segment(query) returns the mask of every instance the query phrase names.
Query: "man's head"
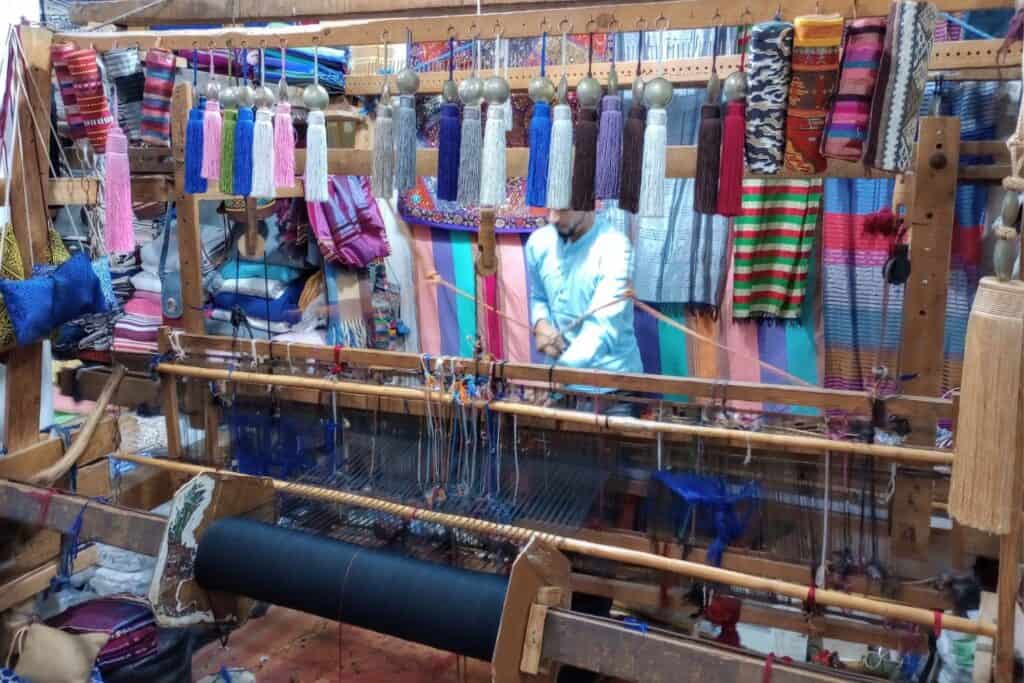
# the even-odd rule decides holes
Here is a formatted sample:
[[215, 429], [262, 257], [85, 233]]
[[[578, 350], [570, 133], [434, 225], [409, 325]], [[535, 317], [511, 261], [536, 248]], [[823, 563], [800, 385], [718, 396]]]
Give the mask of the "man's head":
[[573, 238], [585, 231], [593, 224], [595, 213], [592, 211], [579, 211], [571, 210], [551, 209], [549, 212], [549, 221], [556, 229], [563, 238]]

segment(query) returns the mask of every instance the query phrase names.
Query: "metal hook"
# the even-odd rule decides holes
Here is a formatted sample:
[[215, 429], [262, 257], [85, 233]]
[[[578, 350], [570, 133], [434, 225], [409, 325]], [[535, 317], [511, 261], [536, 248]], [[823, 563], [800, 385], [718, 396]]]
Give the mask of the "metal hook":
[[723, 22], [723, 18], [720, 13], [718, 8], [716, 8], [715, 13], [712, 18], [712, 26], [717, 27], [721, 26]]
[[585, 25], [585, 32], [590, 33], [594, 32], [591, 27], [597, 28], [598, 24], [591, 14]]
[[641, 31], [646, 31], [649, 26], [647, 19], [645, 17], [641, 17], [636, 20], [635, 25], [636, 28]]
[[[658, 30], [667, 30], [669, 23], [669, 19], [662, 14], [659, 14], [655, 21], [655, 28]], [[717, 9], [716, 12], [717, 15]]]
[[456, 36], [456, 31], [454, 26], [453, 25], [449, 25], [447, 29], [447, 35], [449, 39], [454, 39]]
[[495, 36], [500, 39], [503, 35], [504, 29], [499, 19], [495, 23]]
[[389, 43], [390, 39], [390, 34], [389, 29], [385, 29], [381, 31], [380, 37], [382, 41], [385, 45]]
[[[563, 35], [567, 34], [571, 32], [573, 28], [573, 24], [567, 18], [563, 18], [558, 25], [559, 30]], [[568, 25], [568, 29], [564, 28]]]
[[543, 17], [539, 25], [539, 32], [542, 33], [546, 32], [548, 22], [547, 21], [547, 16]]
[[473, 40], [478, 40], [481, 33], [479, 28], [475, 22], [470, 25], [470, 33]]
[[619, 31], [621, 26], [619, 21], [613, 14], [607, 27], [609, 33], [614, 33]]

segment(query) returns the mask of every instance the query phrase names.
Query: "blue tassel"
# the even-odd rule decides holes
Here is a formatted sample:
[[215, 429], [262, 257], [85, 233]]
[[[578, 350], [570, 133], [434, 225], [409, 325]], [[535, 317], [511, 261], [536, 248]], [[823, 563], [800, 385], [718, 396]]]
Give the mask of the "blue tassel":
[[235, 132], [235, 139], [233, 171], [233, 195], [246, 196], [250, 195], [252, 186], [252, 153], [254, 130], [254, 114], [252, 108], [246, 107], [239, 109]]
[[189, 194], [205, 193], [207, 189], [207, 180], [202, 177], [203, 145], [203, 119], [204, 113], [202, 108], [193, 108], [189, 112], [186, 134], [185, 161], [185, 192]]
[[439, 199], [449, 201], [456, 201], [458, 192], [458, 174], [460, 157], [461, 135], [460, 108], [457, 103], [445, 103], [441, 109], [437, 182], [437, 195]]
[[552, 126], [550, 105], [546, 102], [535, 102], [528, 133], [529, 143], [529, 158], [526, 201], [527, 205], [537, 207], [546, 207], [547, 203], [548, 170], [551, 133]]

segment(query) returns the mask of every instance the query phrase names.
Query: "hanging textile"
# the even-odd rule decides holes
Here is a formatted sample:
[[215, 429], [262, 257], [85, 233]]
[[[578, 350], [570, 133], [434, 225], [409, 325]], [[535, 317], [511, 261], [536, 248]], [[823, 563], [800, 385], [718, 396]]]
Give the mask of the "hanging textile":
[[[475, 206], [465, 206], [440, 200], [437, 195], [436, 178], [419, 177], [415, 186], [410, 190], [399, 195], [398, 210], [403, 220], [411, 224], [462, 231], [476, 231], [479, 221], [479, 208]], [[499, 234], [513, 232], [531, 232], [547, 223], [547, 209], [527, 206], [525, 202], [526, 178], [509, 178], [506, 192], [507, 200], [501, 207], [495, 207], [496, 219], [496, 230]]]
[[920, 105], [927, 77], [928, 61], [932, 47], [936, 10], [933, 4], [916, 0], [901, 0], [893, 4], [888, 20], [883, 53], [880, 62], [878, 84], [874, 92], [868, 138], [864, 160], [869, 166], [893, 172], [903, 172], [909, 167], [917, 126]]
[[748, 179], [744, 181], [742, 215], [734, 218], [734, 278], [733, 317], [737, 319], [752, 319], [760, 321], [794, 320], [800, 317], [804, 300], [815, 231], [821, 203], [822, 183], [820, 178], [808, 179]]
[[58, 42], [51, 45], [51, 56], [58, 85], [58, 90], [64, 111], [64, 115], [68, 126], [70, 138], [75, 141], [86, 138], [86, 131], [75, 93], [74, 83], [67, 60], [69, 55], [77, 50], [73, 43]]
[[171, 98], [173, 91], [175, 70], [174, 66], [175, 56], [172, 51], [159, 48], [152, 48], [147, 53], [145, 60], [145, 80], [142, 111], [142, 141], [151, 145], [168, 146], [170, 142], [170, 118]]
[[843, 18], [838, 15], [813, 15], [796, 18], [794, 25], [794, 41], [792, 55], [792, 70], [787, 109], [785, 167], [789, 170], [804, 173], [819, 173], [825, 170], [826, 162], [820, 151], [824, 126], [838, 77], [839, 47], [843, 31]]
[[791, 72], [791, 58], [793, 38], [793, 26], [790, 22], [770, 21], [757, 24], [751, 29], [746, 122], [746, 163], [749, 170], [756, 173], [775, 174], [781, 169], [785, 144], [786, 110]]
[[824, 157], [853, 161], [861, 160], [870, 118], [872, 97], [877, 80], [879, 65], [883, 48], [886, 21], [881, 17], [854, 19], [847, 27], [843, 41], [842, 60], [838, 88], [828, 117], [822, 151]]
[[369, 186], [370, 182], [367, 177], [347, 176], [330, 176], [328, 183], [329, 200], [325, 202], [307, 202], [310, 224], [322, 255], [326, 261], [363, 269], [375, 259], [387, 256], [390, 252], [388, 247], [383, 220]]
[[75, 97], [90, 145], [95, 153], [102, 154], [105, 149], [107, 131], [113, 122], [97, 63], [97, 52], [92, 49], [80, 49], [66, 54], [68, 69], [74, 82]]

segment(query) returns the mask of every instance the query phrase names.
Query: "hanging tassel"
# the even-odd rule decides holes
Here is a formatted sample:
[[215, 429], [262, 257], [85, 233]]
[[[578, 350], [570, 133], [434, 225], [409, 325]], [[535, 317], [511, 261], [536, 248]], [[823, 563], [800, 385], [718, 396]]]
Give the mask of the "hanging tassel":
[[198, 107], [190, 108], [186, 132], [185, 161], [185, 192], [189, 194], [204, 193], [207, 188], [207, 183], [202, 174], [204, 155], [204, 111]]
[[717, 205], [717, 213], [726, 217], [739, 216], [741, 208], [743, 171], [744, 172], [746, 122], [745, 117], [746, 105], [743, 99], [728, 102], [723, 127]]
[[308, 115], [307, 126], [306, 164], [304, 173], [305, 199], [312, 202], [324, 202], [328, 200], [327, 141], [324, 112], [319, 110], [311, 110]]
[[202, 166], [201, 172], [204, 179], [218, 181], [219, 183], [222, 140], [222, 119], [219, 102], [213, 99], [208, 99], [203, 117], [203, 143]]
[[108, 129], [105, 146], [106, 156], [104, 183], [105, 215], [104, 240], [107, 251], [113, 254], [122, 254], [134, 252], [135, 245], [128, 151], [128, 140], [119, 126]]
[[643, 167], [641, 179], [638, 214], [644, 217], [663, 217], [665, 213], [664, 193], [666, 158], [666, 129], [667, 113], [665, 109], [653, 108], [648, 111], [643, 140]]
[[595, 177], [597, 165], [598, 132], [597, 111], [592, 107], [581, 107], [574, 133], [575, 143], [575, 150], [573, 161], [571, 207], [574, 211], [593, 211], [595, 207]]
[[437, 195], [439, 199], [447, 201], [454, 201], [458, 199], [461, 132], [461, 124], [458, 104], [451, 102], [441, 105], [440, 120], [437, 184]]
[[235, 136], [238, 111], [230, 109], [223, 111], [222, 144], [220, 152], [220, 165], [219, 188], [223, 194], [233, 194], [233, 180]]
[[266, 108], [260, 108], [256, 112], [252, 149], [252, 186], [251, 195], [257, 198], [272, 199], [276, 196], [275, 177], [275, 161], [273, 118], [271, 111]]
[[479, 106], [466, 106], [463, 110], [463, 117], [461, 131], [459, 170], [457, 199], [460, 205], [467, 206], [475, 206], [479, 204], [481, 183], [482, 142], [481, 110]]
[[239, 110], [235, 130], [233, 182], [233, 194], [241, 196], [250, 196], [252, 187], [252, 175], [254, 124], [254, 117], [253, 110], [249, 107], [244, 107]]
[[526, 200], [527, 205], [537, 207], [546, 207], [548, 176], [549, 154], [551, 138], [551, 111], [549, 102], [539, 101], [534, 104], [528, 135], [529, 141], [529, 158]]
[[571, 108], [566, 104], [557, 104], [554, 109], [549, 155], [547, 198], [547, 207], [553, 209], [568, 209], [571, 201], [572, 185], [572, 176], [573, 134]]
[[722, 132], [721, 110], [718, 104], [704, 104], [701, 109], [701, 120], [698, 136], [694, 196], [694, 210], [709, 215], [717, 212], [718, 175], [720, 163]]
[[394, 118], [395, 170], [395, 184], [399, 193], [411, 188], [415, 185], [416, 171], [416, 123], [415, 100], [414, 96], [402, 94], [399, 98], [399, 104], [395, 110]]
[[290, 104], [286, 102], [278, 102], [273, 122], [274, 134], [273, 142], [274, 154], [274, 183], [277, 188], [292, 188], [295, 183], [295, 166], [294, 162], [295, 146]]
[[622, 158], [620, 179], [619, 208], [634, 214], [639, 211], [639, 202], [643, 169], [643, 160], [645, 136], [645, 121], [646, 113], [644, 107], [634, 98], [623, 133]]
[[489, 106], [483, 141], [481, 169], [480, 204], [487, 206], [499, 206], [505, 202], [506, 194], [506, 158], [507, 152], [505, 122], [504, 124], [503, 103]]
[[377, 108], [376, 124], [374, 131], [372, 172], [371, 180], [373, 193], [375, 197], [383, 199], [390, 199], [394, 189], [394, 138], [393, 123], [391, 107], [387, 105], [382, 105]]
[[602, 111], [599, 129], [597, 153], [597, 164], [595, 184], [595, 195], [597, 199], [616, 199], [620, 194], [620, 174], [623, 134], [623, 124], [620, 98], [615, 95], [607, 95], [602, 98]]

